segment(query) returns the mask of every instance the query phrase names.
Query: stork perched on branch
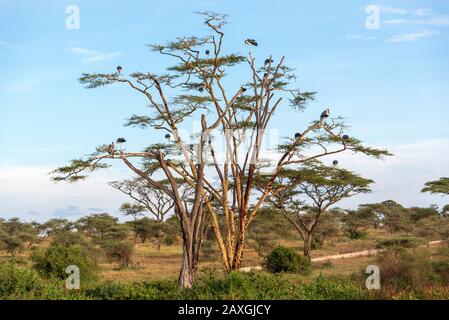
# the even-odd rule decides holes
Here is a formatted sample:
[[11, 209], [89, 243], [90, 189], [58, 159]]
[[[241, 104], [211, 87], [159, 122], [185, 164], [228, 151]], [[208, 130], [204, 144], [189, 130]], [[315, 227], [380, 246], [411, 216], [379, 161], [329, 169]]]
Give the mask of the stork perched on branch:
[[111, 144], [109, 144], [106, 150], [107, 150], [108, 154], [112, 155], [114, 154], [114, 150], [115, 146], [113, 141]]
[[322, 113], [320, 117], [320, 120], [321, 122], [325, 120], [329, 117], [330, 113], [330, 109], [328, 108], [326, 109], [325, 109]]

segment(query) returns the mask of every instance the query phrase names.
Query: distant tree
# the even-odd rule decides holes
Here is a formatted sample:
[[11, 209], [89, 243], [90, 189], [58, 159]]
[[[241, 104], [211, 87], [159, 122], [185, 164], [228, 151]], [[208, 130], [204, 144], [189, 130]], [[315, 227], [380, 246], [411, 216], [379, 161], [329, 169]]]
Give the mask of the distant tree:
[[112, 240], [121, 240], [125, 239], [128, 235], [130, 230], [128, 226], [119, 223], [117, 218], [113, 217], [106, 213], [100, 214], [93, 214], [79, 219], [76, 223], [77, 229], [85, 233], [89, 236], [93, 238], [98, 241]]
[[[136, 217], [142, 215], [145, 211], [151, 214], [156, 221], [163, 221], [165, 216], [172, 211], [175, 204], [173, 200], [163, 189], [155, 187], [142, 177], [139, 177], [132, 180], [116, 181], [110, 183], [111, 186], [132, 198], [136, 203], [135, 205], [125, 204], [122, 207], [126, 214]], [[192, 191], [193, 190], [180, 179], [175, 179], [178, 181], [178, 185], [180, 192], [180, 197], [185, 200], [189, 196]], [[168, 180], [157, 181], [159, 183], [168, 187]]]
[[434, 206], [432, 206], [427, 208], [417, 207], [412, 207], [408, 209], [411, 221], [415, 223], [419, 222], [422, 219], [429, 217], [436, 217], [436, 218], [440, 216], [440, 212], [438, 211], [438, 207]]
[[16, 236], [12, 236], [6, 235], [8, 236], [4, 236], [2, 240], [4, 244], [7, 253], [13, 257], [17, 255], [16, 254], [21, 252], [24, 247], [24, 244], [21, 238]]
[[72, 230], [74, 228], [74, 224], [66, 219], [65, 219], [54, 218], [47, 221], [41, 225], [41, 231], [46, 235], [53, 235], [58, 233], [59, 232], [64, 232]]
[[335, 208], [337, 209], [331, 209], [326, 211], [326, 213], [321, 216], [318, 223], [311, 243], [318, 247], [322, 247], [325, 240], [331, 237], [337, 236], [341, 229], [342, 219], [343, 213], [341, 209]]
[[157, 221], [153, 219], [149, 219], [148, 217], [144, 217], [144, 218], [134, 221], [131, 224], [134, 231], [136, 235], [140, 239], [142, 243], [149, 239], [153, 239], [156, 245], [157, 251], [160, 251], [161, 246], [167, 236], [170, 232], [171, 227], [168, 223]]
[[373, 204], [368, 204], [363, 206], [366, 210], [370, 211], [377, 216], [380, 217], [382, 225], [391, 233], [402, 231], [411, 231], [412, 228], [410, 211], [406, 208], [396, 202], [392, 200], [388, 200], [381, 203]]
[[321, 216], [333, 205], [344, 199], [360, 194], [370, 192], [369, 186], [373, 181], [359, 176], [350, 171], [334, 166], [332, 167], [326, 166], [317, 161], [303, 165], [300, 169], [286, 169], [282, 171], [277, 180], [277, 192], [270, 198], [270, 202], [278, 208], [296, 229], [304, 242], [303, 252], [304, 256], [310, 258], [310, 252], [313, 238], [316, 232]]
[[132, 261], [132, 259], [134, 252], [134, 246], [132, 243], [114, 240], [111, 240], [107, 242], [102, 246], [106, 253], [107, 258], [111, 261], [117, 261], [121, 267], [128, 267]]
[[[445, 177], [443, 177], [438, 180], [425, 183], [425, 187], [420, 191], [423, 192], [427, 192], [433, 194], [440, 194], [444, 196], [449, 195], [449, 178]], [[441, 215], [448, 216], [449, 214], [449, 204], [443, 207], [440, 213]]]
[[346, 214], [343, 215], [342, 219], [343, 225], [344, 223], [344, 228], [347, 234], [350, 239], [360, 239], [366, 236], [366, 231], [372, 224], [372, 211], [364, 207], [360, 207], [356, 210], [346, 210]]
[[133, 218], [133, 220], [137, 220], [138, 217], [142, 215], [147, 209], [143, 206], [138, 204], [137, 204], [126, 203], [122, 204], [119, 210], [125, 214], [127, 216], [132, 216]]
[[436, 194], [449, 195], [449, 178], [447, 177], [443, 177], [438, 180], [425, 183], [425, 187], [420, 191], [423, 192], [427, 192], [432, 194]]
[[40, 240], [38, 236], [40, 231], [39, 224], [33, 223], [29, 223], [21, 221], [20, 218], [12, 218], [6, 221], [3, 220], [0, 225], [0, 242], [4, 242], [3, 243], [8, 253], [13, 256], [22, 251], [22, 249], [26, 247], [30, 248], [34, 243]]

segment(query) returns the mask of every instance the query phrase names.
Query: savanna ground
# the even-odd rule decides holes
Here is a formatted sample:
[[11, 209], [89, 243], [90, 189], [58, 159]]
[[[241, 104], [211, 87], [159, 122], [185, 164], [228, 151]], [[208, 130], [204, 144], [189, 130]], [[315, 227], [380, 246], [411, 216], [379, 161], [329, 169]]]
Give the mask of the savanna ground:
[[[329, 262], [312, 263], [312, 271], [306, 274], [285, 273], [272, 276], [265, 270], [247, 273], [236, 273], [226, 276], [222, 271], [217, 248], [205, 250], [200, 265], [198, 289], [191, 292], [176, 289], [176, 281], [181, 261], [181, 248], [179, 244], [163, 245], [159, 252], [154, 242], [141, 243], [135, 240], [135, 248], [132, 262], [128, 267], [124, 267], [101, 256], [98, 257], [99, 278], [97, 284], [80, 296], [63, 293], [55, 293], [36, 296], [24, 296], [12, 294], [10, 298], [29, 299], [64, 299], [68, 298], [83, 299], [206, 299], [381, 299], [449, 299], [449, 291], [447, 286], [426, 284], [416, 292], [409, 291], [408, 285], [420, 284], [426, 272], [426, 267], [416, 266], [416, 262], [426, 258], [420, 257], [415, 260], [400, 264], [395, 260], [393, 269], [389, 264], [391, 259], [384, 263], [389, 272], [394, 276], [388, 275], [390, 286], [378, 291], [364, 289], [364, 271], [368, 265], [379, 264], [379, 256], [370, 256], [333, 260]], [[312, 251], [312, 259], [332, 255], [348, 253], [376, 248], [383, 241], [400, 238], [408, 235], [401, 233], [393, 234], [381, 229], [369, 229], [364, 239], [350, 239], [343, 235], [331, 237], [325, 241], [322, 247]], [[18, 261], [21, 266], [32, 269], [31, 249], [25, 249], [13, 258], [4, 251], [0, 252], [0, 263], [10, 260]], [[256, 252], [251, 239], [245, 253], [244, 267], [264, 266], [264, 259]], [[431, 255], [436, 254], [446, 247], [445, 243], [429, 247], [428, 240], [423, 238], [415, 248], [405, 250], [421, 250]], [[295, 239], [281, 239], [272, 245], [281, 245], [301, 252], [302, 242]], [[398, 284], [395, 278], [391, 287], [391, 278], [397, 277], [399, 272], [405, 275], [405, 286]], [[53, 239], [49, 237], [34, 247], [47, 248]], [[445, 262], [449, 256], [446, 251]], [[447, 269], [447, 263], [442, 266]], [[61, 281], [57, 286], [61, 287]]]

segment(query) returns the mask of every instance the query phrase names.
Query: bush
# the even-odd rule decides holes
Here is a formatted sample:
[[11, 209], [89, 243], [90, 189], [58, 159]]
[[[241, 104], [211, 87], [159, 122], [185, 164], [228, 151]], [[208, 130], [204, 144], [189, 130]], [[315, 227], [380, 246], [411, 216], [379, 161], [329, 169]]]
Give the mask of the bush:
[[397, 238], [393, 238], [380, 241], [377, 245], [377, 248], [398, 247], [412, 248], [416, 247], [423, 242], [419, 239], [412, 237], [399, 237]]
[[395, 247], [397, 248], [391, 248], [385, 253], [378, 258], [378, 265], [381, 273], [381, 277], [383, 286], [399, 289], [411, 289], [433, 285], [437, 281], [437, 277], [433, 269], [430, 255], [427, 249], [416, 249], [410, 250]]
[[176, 281], [170, 280], [166, 280], [162, 281], [143, 282], [129, 283], [124, 283], [108, 281], [100, 284], [91, 289], [86, 290], [86, 296], [92, 299], [109, 300], [153, 300], [170, 299], [170, 300], [183, 298], [180, 294], [183, 291], [178, 289]]
[[266, 258], [265, 263], [267, 270], [273, 273], [287, 272], [294, 273], [301, 273], [306, 274], [311, 271], [311, 264], [309, 259], [303, 256], [301, 256], [292, 249], [286, 248], [282, 246], [279, 246], [269, 254]]
[[62, 280], [67, 278], [66, 268], [71, 265], [74, 265], [78, 267], [80, 271], [81, 284], [95, 280], [97, 267], [96, 262], [91, 257], [87, 249], [84, 247], [77, 245], [66, 246], [61, 244], [52, 244], [45, 250], [34, 250], [31, 257], [34, 264], [34, 268], [42, 275], [46, 277], [59, 279]]
[[230, 300], [228, 299], [253, 300], [294, 299], [294, 285], [281, 275], [273, 275], [262, 272], [251, 272], [245, 273], [237, 272], [233, 272], [229, 274], [219, 274], [215, 271], [209, 271], [200, 275], [192, 289], [181, 291], [184, 299]]
[[349, 235], [349, 238], [353, 240], [361, 240], [366, 238], [367, 236], [367, 232], [358, 230], [350, 230], [352, 231], [348, 231]]
[[134, 248], [133, 244], [125, 242], [114, 241], [110, 241], [102, 245], [106, 253], [107, 258], [111, 261], [117, 261], [121, 267], [127, 267], [131, 263], [133, 254], [134, 252]]
[[133, 283], [126, 283], [108, 282], [101, 284], [94, 288], [86, 291], [86, 296], [92, 299], [113, 300], [129, 300], [150, 299], [173, 300], [252, 300], [309, 299], [333, 299], [337, 300], [352, 299], [368, 299], [371, 295], [354, 280], [339, 278], [329, 278], [321, 276], [307, 284], [301, 285], [294, 284], [284, 275], [278, 274], [274, 275], [261, 272], [252, 272], [246, 273], [234, 272], [227, 274], [210, 270], [201, 273], [191, 289], [178, 289], [176, 281], [170, 280]]
[[1, 240], [3, 240], [7, 253], [14, 257], [17, 253], [20, 253], [24, 246], [23, 241], [19, 237], [13, 236], [6, 236]]
[[348, 278], [330, 277], [325, 277], [321, 275], [311, 283], [298, 287], [296, 299], [319, 300], [365, 300], [370, 298], [368, 291], [365, 288], [361, 287], [359, 283]]
[[11, 261], [0, 264], [0, 299], [9, 299], [14, 298], [19, 296], [28, 295], [35, 290], [39, 290], [42, 284], [42, 282], [37, 272], [29, 269], [24, 266]]

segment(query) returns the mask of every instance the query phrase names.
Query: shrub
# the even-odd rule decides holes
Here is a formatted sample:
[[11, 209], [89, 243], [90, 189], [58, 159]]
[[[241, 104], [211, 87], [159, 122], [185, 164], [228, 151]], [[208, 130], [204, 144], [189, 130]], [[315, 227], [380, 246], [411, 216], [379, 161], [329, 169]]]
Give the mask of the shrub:
[[419, 239], [412, 237], [399, 237], [397, 238], [393, 238], [380, 241], [377, 245], [377, 248], [385, 248], [394, 246], [397, 247], [413, 248], [418, 246], [422, 241]]
[[365, 239], [367, 236], [367, 232], [359, 230], [350, 230], [349, 232], [348, 230], [349, 236], [349, 238], [353, 240], [358, 240]]
[[359, 283], [348, 278], [332, 277], [326, 277], [321, 275], [312, 282], [298, 287], [296, 294], [296, 299], [327, 300], [365, 300], [370, 298], [368, 291], [361, 287]]
[[25, 295], [30, 295], [32, 291], [37, 290], [42, 286], [42, 282], [39, 276], [36, 271], [29, 269], [24, 266], [11, 261], [0, 264], [0, 299], [9, 299]]
[[6, 236], [1, 240], [3, 240], [7, 253], [14, 257], [17, 253], [21, 252], [24, 246], [23, 241], [19, 237], [13, 236]]
[[303, 256], [301, 256], [292, 249], [286, 248], [282, 246], [279, 246], [269, 254], [266, 258], [265, 263], [267, 270], [273, 273], [287, 272], [296, 273], [302, 273], [306, 274], [310, 272], [311, 268], [311, 264], [309, 259]]
[[71, 265], [74, 265], [78, 267], [80, 271], [81, 285], [83, 281], [88, 282], [95, 280], [97, 267], [96, 262], [91, 257], [87, 249], [84, 247], [77, 245], [66, 246], [61, 244], [52, 244], [45, 250], [34, 250], [31, 257], [34, 264], [34, 268], [41, 274], [46, 277], [60, 279], [66, 279], [68, 275], [66, 272], [66, 268]]
[[102, 283], [90, 289], [86, 290], [86, 296], [92, 299], [111, 300], [139, 300], [176, 299], [181, 298], [180, 293], [183, 292], [179, 290], [177, 286], [177, 282], [172, 280], [164, 280], [162, 281], [127, 283], [114, 282], [110, 281]]
[[128, 267], [131, 262], [134, 251], [134, 247], [131, 243], [116, 241], [110, 241], [102, 245], [106, 253], [107, 258], [111, 261], [117, 261], [121, 267]]
[[402, 248], [395, 247], [390, 249], [378, 258], [378, 265], [381, 273], [382, 285], [398, 289], [411, 289], [434, 284], [437, 278], [432, 268], [432, 264], [429, 252], [424, 249], [417, 249], [409, 250]]
[[258, 300], [289, 299], [294, 299], [294, 285], [281, 275], [273, 275], [262, 272], [251, 272], [247, 273], [233, 272], [229, 274], [218, 274], [211, 270], [201, 274], [194, 285], [192, 289], [182, 291], [183, 299], [204, 299], [221, 300], [225, 299]]

